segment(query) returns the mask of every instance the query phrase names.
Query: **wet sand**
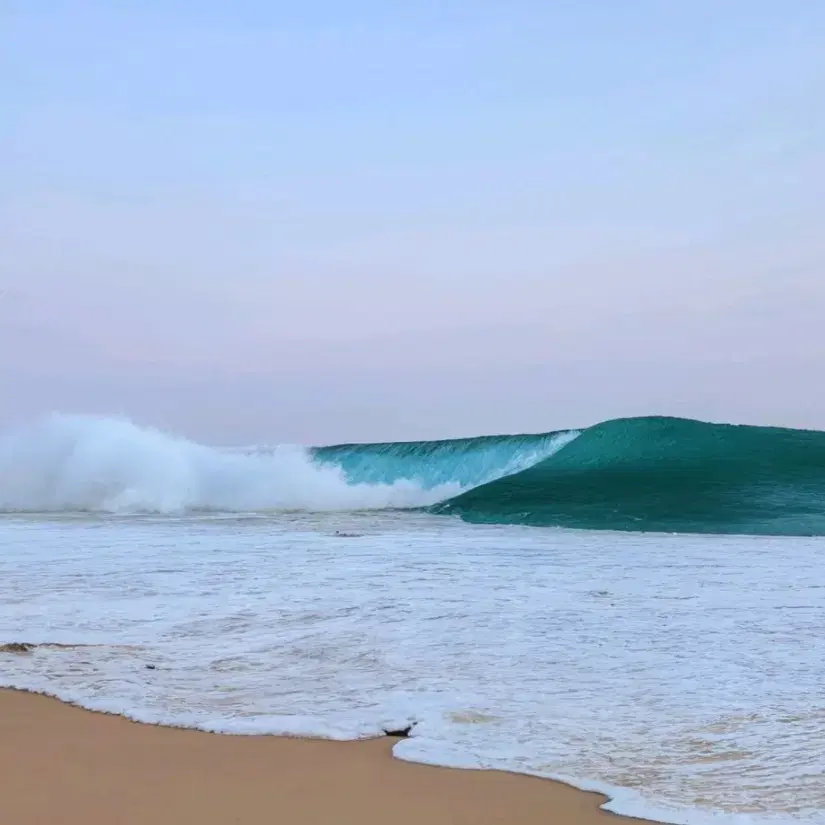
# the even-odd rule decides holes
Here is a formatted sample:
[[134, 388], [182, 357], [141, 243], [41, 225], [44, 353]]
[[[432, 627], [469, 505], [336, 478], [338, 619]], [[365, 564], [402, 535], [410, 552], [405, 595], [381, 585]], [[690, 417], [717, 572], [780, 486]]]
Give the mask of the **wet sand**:
[[550, 781], [494, 771], [463, 771], [407, 763], [391, 758], [392, 738], [345, 743], [261, 736], [230, 736], [136, 724], [117, 716], [88, 712], [43, 696], [0, 689], [0, 823], [7, 825], [306, 825], [586, 825], [640, 823], [599, 810], [605, 798]]

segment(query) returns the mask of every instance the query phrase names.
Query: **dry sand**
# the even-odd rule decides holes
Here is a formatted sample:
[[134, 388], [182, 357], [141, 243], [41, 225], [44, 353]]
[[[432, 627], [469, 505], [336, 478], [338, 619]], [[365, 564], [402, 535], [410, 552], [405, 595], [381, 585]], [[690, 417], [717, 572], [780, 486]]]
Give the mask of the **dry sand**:
[[46, 697], [0, 689], [0, 824], [5, 825], [338, 825], [570, 825], [640, 823], [599, 810], [603, 797], [544, 780], [493, 771], [465, 771], [410, 764], [391, 758], [392, 739], [342, 743], [261, 736], [228, 736], [136, 724], [119, 717], [85, 711]]

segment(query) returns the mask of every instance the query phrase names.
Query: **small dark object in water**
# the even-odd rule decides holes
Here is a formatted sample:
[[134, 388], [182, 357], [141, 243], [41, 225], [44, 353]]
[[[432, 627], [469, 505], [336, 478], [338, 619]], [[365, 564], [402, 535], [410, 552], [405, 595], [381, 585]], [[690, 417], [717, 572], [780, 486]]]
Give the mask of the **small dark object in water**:
[[336, 530], [334, 535], [338, 537], [352, 538], [359, 537], [364, 534]]
[[406, 727], [398, 729], [384, 729], [385, 735], [389, 737], [404, 738], [408, 738], [410, 735], [414, 725], [410, 725]]
[[156, 670], [156, 665], [152, 664], [147, 664], [146, 663], [145, 668], [151, 670]]
[[22, 654], [29, 653], [37, 646], [30, 643], [23, 643], [15, 642], [0, 645], [0, 652]]

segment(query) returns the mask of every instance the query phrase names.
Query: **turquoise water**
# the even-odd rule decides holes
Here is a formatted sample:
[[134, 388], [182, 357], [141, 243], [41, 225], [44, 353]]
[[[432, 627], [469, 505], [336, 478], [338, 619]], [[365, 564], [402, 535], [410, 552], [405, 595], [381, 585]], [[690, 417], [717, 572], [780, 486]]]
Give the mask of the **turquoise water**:
[[615, 530], [800, 536], [825, 534], [825, 432], [706, 423], [687, 419], [650, 417], [607, 421], [578, 433], [574, 431], [429, 442], [335, 446], [315, 451], [319, 462], [340, 464], [352, 483], [391, 483], [401, 478], [414, 479], [426, 488], [452, 481], [471, 488], [431, 506], [430, 512], [457, 515], [468, 521]]

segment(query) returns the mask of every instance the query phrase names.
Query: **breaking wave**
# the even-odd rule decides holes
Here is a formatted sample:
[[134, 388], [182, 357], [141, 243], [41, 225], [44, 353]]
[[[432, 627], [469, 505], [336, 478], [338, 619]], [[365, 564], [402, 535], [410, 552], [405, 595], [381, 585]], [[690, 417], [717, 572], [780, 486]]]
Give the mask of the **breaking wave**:
[[519, 469], [550, 454], [557, 439], [550, 435], [536, 440], [515, 437], [504, 444], [491, 443], [487, 449], [473, 447], [471, 442], [436, 442], [421, 446], [418, 453], [407, 445], [346, 446], [314, 449], [291, 445], [241, 450], [224, 450], [205, 446], [121, 419], [55, 415], [0, 437], [0, 510], [7, 512], [49, 512], [176, 513], [194, 510], [249, 512], [303, 510], [317, 511], [419, 508], [451, 498], [464, 490]]
[[310, 448], [289, 445], [232, 451], [210, 448], [120, 419], [55, 415], [0, 438], [0, 509], [6, 512], [80, 511], [173, 513], [190, 510], [249, 511], [426, 508], [432, 513], [457, 515], [469, 521], [616, 530], [794, 535], [825, 535], [825, 432], [708, 423], [676, 418], [635, 418], [609, 421], [583, 430], [422, 442], [355, 444]]

